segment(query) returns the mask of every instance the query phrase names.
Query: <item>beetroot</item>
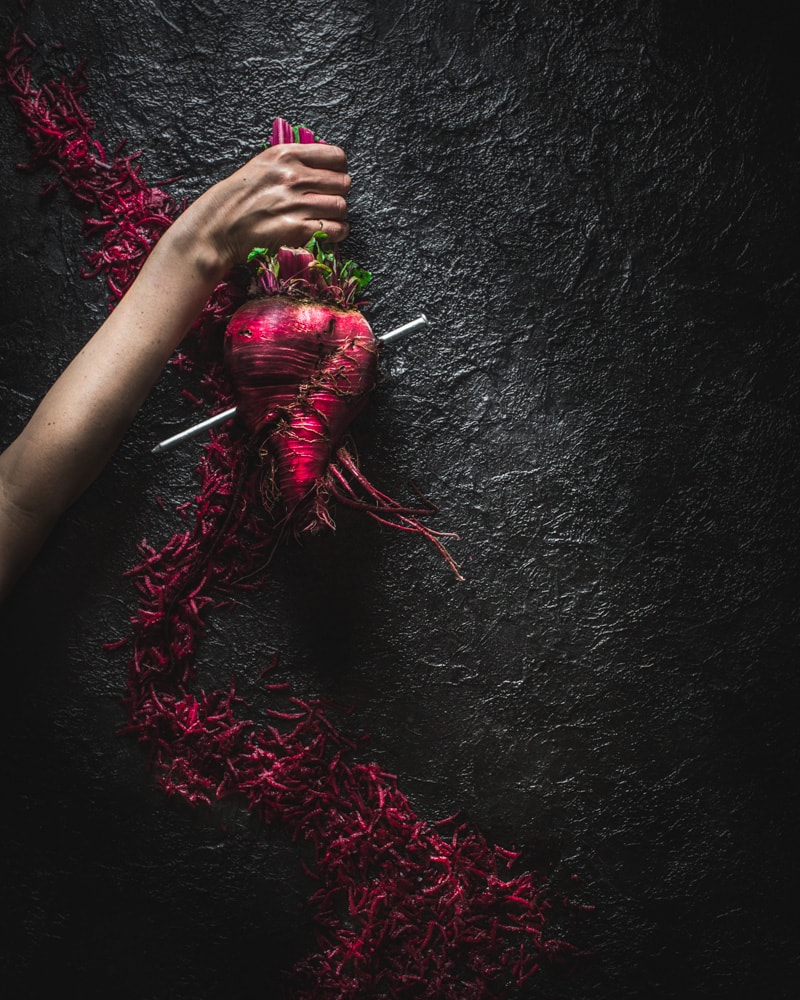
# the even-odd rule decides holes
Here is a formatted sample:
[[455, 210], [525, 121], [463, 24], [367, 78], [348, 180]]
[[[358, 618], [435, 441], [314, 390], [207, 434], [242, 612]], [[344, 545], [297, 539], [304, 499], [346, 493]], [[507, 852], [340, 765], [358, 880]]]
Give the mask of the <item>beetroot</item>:
[[[362, 411], [376, 379], [378, 343], [369, 325], [352, 301], [370, 279], [369, 274], [324, 249], [320, 233], [305, 250], [253, 251], [249, 257], [256, 268], [255, 288], [260, 294], [239, 308], [228, 323], [225, 339], [225, 358], [228, 374], [238, 398], [238, 415], [259, 442], [259, 451], [268, 464], [263, 475], [267, 485], [274, 485], [297, 534], [331, 523], [326, 507], [328, 492], [325, 485], [333, 453], [353, 419]], [[274, 491], [264, 488], [261, 495], [268, 496]]]

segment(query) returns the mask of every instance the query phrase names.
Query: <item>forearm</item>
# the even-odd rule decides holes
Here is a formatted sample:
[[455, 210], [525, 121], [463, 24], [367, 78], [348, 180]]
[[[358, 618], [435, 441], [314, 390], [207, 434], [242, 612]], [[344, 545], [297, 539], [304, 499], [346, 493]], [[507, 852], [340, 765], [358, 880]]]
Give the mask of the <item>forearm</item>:
[[157, 244], [128, 293], [51, 388], [22, 432], [0, 457], [0, 576], [0, 594], [40, 547], [55, 520], [99, 474], [152, 387], [172, 352], [186, 333], [225, 269], [199, 248], [195, 251], [178, 223]]
[[32, 454], [48, 452], [48, 462], [59, 461], [59, 471], [66, 485], [64, 499], [68, 504], [96, 476], [154, 385], [170, 355], [189, 328], [224, 271], [202, 264], [190, 246], [180, 247], [181, 229], [180, 219], [154, 248], [137, 279], [104, 324], [70, 364], [41, 405], [27, 430], [35, 436], [35, 447], [25, 449]]

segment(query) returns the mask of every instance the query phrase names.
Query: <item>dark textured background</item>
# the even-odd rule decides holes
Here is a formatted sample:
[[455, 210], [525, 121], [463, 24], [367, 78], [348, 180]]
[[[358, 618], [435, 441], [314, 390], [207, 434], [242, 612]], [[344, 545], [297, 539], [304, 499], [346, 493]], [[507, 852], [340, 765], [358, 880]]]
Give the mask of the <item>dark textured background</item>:
[[[525, 860], [598, 910], [566, 930], [599, 957], [583, 975], [533, 977], [524, 998], [794, 998], [798, 979], [798, 469], [798, 99], [789, 19], [775, 5], [643, 1], [627, 3], [333, 0], [326, 4], [221, 0], [39, 3], [24, 18], [32, 36], [67, 43], [45, 61], [66, 68], [89, 56], [90, 105], [108, 145], [127, 134], [151, 181], [181, 173], [175, 192], [192, 197], [253, 154], [278, 113], [346, 146], [355, 180], [349, 251], [375, 272], [371, 318], [378, 332], [426, 310], [433, 330], [384, 352], [386, 379], [357, 431], [363, 465], [377, 485], [404, 496], [411, 477], [442, 504], [439, 525], [457, 529], [468, 582], [458, 586], [425, 543], [343, 516], [336, 536], [280, 555], [268, 590], [217, 620], [205, 653], [204, 677], [254, 676], [275, 649], [299, 693], [334, 695], [355, 705], [348, 727], [373, 733], [370, 755], [395, 774], [423, 816], [434, 820], [459, 809], [492, 840], [524, 848]], [[168, 505], [192, 495], [196, 446], [154, 459], [149, 446], [193, 418], [178, 373], [167, 371], [104, 476], [68, 514], [2, 613], [2, 826], [3, 996], [43, 998], [50, 980], [84, 998], [199, 1000], [280, 994], [279, 973], [312, 946], [305, 883], [292, 847], [231, 810], [224, 832], [214, 819], [167, 802], [149, 783], [138, 747], [118, 737], [125, 657], [103, 653], [100, 642], [123, 632], [134, 598], [122, 575], [141, 536], [162, 542], [177, 525]], [[61, 199], [40, 206], [36, 180], [13, 170], [26, 149], [7, 104], [0, 109], [1, 442], [10, 441], [63, 366], [105, 315], [105, 290], [77, 277], [83, 244], [77, 213]], [[3, 0], [4, 38], [18, 6]]]

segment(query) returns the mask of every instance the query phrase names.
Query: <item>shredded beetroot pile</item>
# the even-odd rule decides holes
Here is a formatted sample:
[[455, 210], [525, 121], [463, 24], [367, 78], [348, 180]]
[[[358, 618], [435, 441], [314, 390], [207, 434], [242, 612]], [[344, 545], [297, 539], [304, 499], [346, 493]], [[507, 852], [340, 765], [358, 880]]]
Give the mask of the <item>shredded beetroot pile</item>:
[[[280, 823], [300, 846], [318, 888], [310, 898], [319, 949], [295, 970], [296, 1000], [378, 997], [472, 1000], [505, 995], [509, 984], [525, 982], [542, 959], [567, 958], [575, 949], [546, 935], [544, 915], [550, 904], [531, 874], [503, 877], [518, 855], [487, 844], [481, 836], [453, 818], [434, 825], [418, 817], [390, 774], [358, 760], [359, 746], [340, 733], [319, 702], [294, 698], [286, 685], [266, 679], [267, 717], [259, 722], [232, 680], [227, 690], [197, 690], [195, 658], [209, 608], [226, 603], [238, 589], [256, 586], [282, 527], [280, 519], [264, 517], [263, 450], [268, 422], [248, 415], [249, 432], [220, 433], [206, 446], [199, 468], [200, 487], [194, 502], [181, 510], [185, 525], [159, 551], [143, 541], [139, 564], [129, 572], [142, 600], [132, 620], [132, 637], [108, 647], [129, 646], [128, 729], [145, 745], [155, 777], [168, 794], [211, 805], [232, 795], [240, 798], [266, 823]], [[101, 243], [89, 253], [89, 274], [104, 274], [113, 297], [119, 297], [180, 207], [168, 194], [145, 183], [136, 154], [124, 156], [122, 143], [110, 156], [92, 136], [93, 124], [80, 102], [86, 85], [83, 72], [34, 88], [31, 78], [27, 44], [15, 34], [3, 62], [4, 83], [34, 148], [28, 169], [48, 166], [84, 209], [86, 234]], [[397, 527], [422, 533], [441, 546], [435, 533], [420, 529], [417, 513], [402, 507], [369, 485], [345, 445], [338, 445], [315, 495], [327, 493]], [[218, 287], [195, 328], [200, 339], [215, 336], [245, 296], [241, 286], [232, 281]], [[209, 399], [226, 404], [233, 397], [219, 364], [208, 377]], [[278, 141], [315, 141], [312, 132], [278, 121]]]
[[286, 684], [266, 683], [271, 698], [285, 697], [286, 708], [268, 708], [269, 724], [260, 728], [241, 719], [247, 703], [237, 698], [234, 688], [213, 694], [159, 693], [159, 710], [150, 714], [147, 738], [164, 788], [191, 801], [212, 803], [231, 795], [244, 795], [250, 808], [267, 823], [280, 822], [295, 840], [312, 846], [311, 863], [306, 868], [319, 885], [312, 898], [319, 951], [296, 968], [297, 1000], [354, 997], [415, 997], [448, 1000], [496, 996], [489, 986], [492, 981], [521, 983], [536, 971], [540, 958], [563, 959], [573, 952], [568, 945], [545, 937], [543, 916], [549, 904], [530, 874], [505, 879], [499, 872], [517, 860], [516, 853], [489, 847], [481, 836], [450, 818], [434, 825], [420, 819], [397, 786], [397, 778], [374, 765], [353, 762], [356, 745], [340, 734], [319, 702], [306, 702], [290, 695]]
[[55, 171], [57, 179], [41, 184], [41, 194], [46, 195], [56, 190], [59, 180], [84, 210], [86, 235], [100, 238], [100, 247], [87, 255], [89, 266], [87, 277], [103, 273], [113, 296], [119, 298], [135, 276], [153, 245], [175, 217], [179, 207], [165, 191], [148, 185], [141, 177], [138, 153], [123, 156], [124, 140], [120, 142], [111, 157], [91, 135], [95, 125], [79, 101], [87, 86], [83, 65], [77, 68], [71, 80], [64, 78], [47, 82], [38, 90], [34, 87], [22, 37], [15, 34], [5, 55], [4, 81], [11, 100], [19, 110], [22, 123], [33, 147], [30, 161], [19, 168], [31, 171], [46, 165]]
[[[111, 155], [92, 135], [95, 123], [80, 101], [87, 88], [84, 64], [77, 66], [70, 80], [64, 77], [47, 81], [38, 90], [32, 81], [29, 53], [34, 46], [31, 40], [15, 30], [3, 58], [1, 84], [19, 113], [19, 121], [30, 141], [32, 152], [28, 163], [17, 164], [20, 170], [31, 172], [49, 166], [56, 178], [41, 183], [40, 190], [43, 198], [56, 192], [59, 181], [83, 209], [85, 235], [101, 242], [99, 246], [85, 254], [88, 266], [83, 273], [88, 277], [104, 274], [112, 303], [122, 297], [154, 245], [182, 208], [164, 189], [150, 185], [141, 177], [140, 152], [124, 154], [125, 140], [121, 140]], [[220, 284], [195, 325], [199, 333], [227, 318], [244, 297], [239, 287], [229, 281]]]

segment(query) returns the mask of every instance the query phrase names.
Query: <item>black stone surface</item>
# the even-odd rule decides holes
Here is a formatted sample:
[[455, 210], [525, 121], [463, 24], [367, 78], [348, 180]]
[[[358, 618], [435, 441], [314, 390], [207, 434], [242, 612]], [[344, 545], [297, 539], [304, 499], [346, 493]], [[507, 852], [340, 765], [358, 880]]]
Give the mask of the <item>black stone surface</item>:
[[[467, 583], [458, 585], [425, 544], [342, 515], [336, 536], [280, 554], [269, 589], [218, 620], [205, 652], [207, 676], [254, 676], [276, 649], [296, 689], [353, 703], [350, 728], [372, 733], [371, 756], [394, 773], [422, 816], [434, 820], [458, 810], [495, 842], [522, 847], [525, 861], [597, 911], [563, 930], [599, 956], [582, 974], [534, 976], [518, 998], [789, 998], [798, 995], [798, 469], [798, 86], [788, 6], [644, 1], [624, 3], [334, 0], [327, 4], [246, 0], [132, 0], [128, 4], [34, 2], [21, 21], [37, 41], [63, 41], [67, 50], [41, 49], [42, 66], [70, 68], [88, 56], [91, 110], [108, 145], [127, 135], [151, 181], [181, 173], [175, 192], [191, 198], [256, 152], [275, 114], [302, 121], [347, 149], [354, 178], [349, 252], [375, 272], [371, 318], [378, 332], [426, 310], [432, 331], [385, 352], [386, 379], [357, 430], [363, 466], [378, 485], [403, 496], [411, 478], [441, 504], [440, 525], [458, 530]], [[58, 995], [144, 1000], [282, 995], [281, 972], [313, 947], [305, 878], [281, 833], [267, 835], [234, 810], [219, 820], [169, 803], [151, 785], [138, 747], [119, 737], [125, 657], [104, 653], [100, 643], [122, 632], [135, 597], [122, 575], [141, 536], [162, 542], [176, 526], [168, 506], [192, 495], [196, 447], [152, 458], [151, 444], [193, 418], [176, 372], [166, 372], [101, 480], [69, 512], [2, 612], [2, 991], [13, 1000]], [[106, 314], [104, 289], [78, 277], [84, 245], [77, 211], [61, 197], [40, 204], [37, 180], [13, 169], [27, 150], [8, 105], [0, 110], [1, 443], [11, 441], [57, 374]], [[3, 0], [3, 38], [20, 16], [18, 4]]]

